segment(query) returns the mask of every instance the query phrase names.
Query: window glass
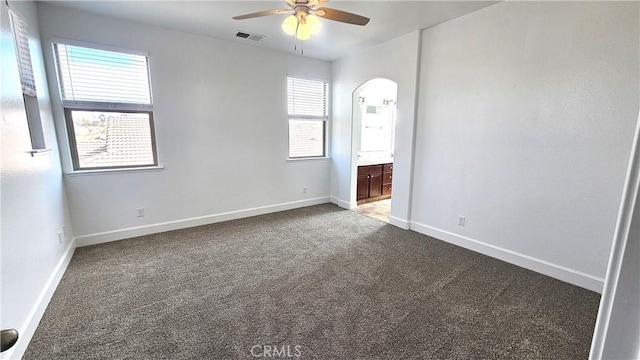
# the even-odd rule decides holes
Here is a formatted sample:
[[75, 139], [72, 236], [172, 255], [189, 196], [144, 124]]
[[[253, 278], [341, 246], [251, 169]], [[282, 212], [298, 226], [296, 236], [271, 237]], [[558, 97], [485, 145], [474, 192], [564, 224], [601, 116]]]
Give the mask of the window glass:
[[320, 157], [325, 156], [324, 151], [324, 121], [289, 119], [289, 157], [293, 158], [304, 157]]
[[155, 165], [150, 113], [131, 113], [96, 111], [86, 111], [70, 110], [72, 128], [77, 154], [78, 168], [87, 168], [118, 167]]

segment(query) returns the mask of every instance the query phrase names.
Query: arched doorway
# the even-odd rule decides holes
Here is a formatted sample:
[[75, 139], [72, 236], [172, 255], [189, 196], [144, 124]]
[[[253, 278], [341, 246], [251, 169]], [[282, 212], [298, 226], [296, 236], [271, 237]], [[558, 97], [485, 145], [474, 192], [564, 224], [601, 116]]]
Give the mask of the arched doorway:
[[353, 93], [353, 114], [352, 169], [355, 189], [352, 193], [357, 206], [354, 210], [365, 215], [389, 222], [391, 208], [393, 167], [394, 158], [397, 92], [397, 83], [387, 79], [378, 78], [370, 80], [359, 86]]

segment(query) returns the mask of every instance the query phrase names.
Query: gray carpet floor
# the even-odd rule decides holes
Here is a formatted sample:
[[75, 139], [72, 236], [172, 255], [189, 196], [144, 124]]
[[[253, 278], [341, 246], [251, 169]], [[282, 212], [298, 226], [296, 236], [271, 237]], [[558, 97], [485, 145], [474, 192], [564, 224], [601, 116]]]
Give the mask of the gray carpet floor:
[[402, 230], [380, 221], [327, 204], [81, 248], [77, 249], [25, 354], [24, 359], [242, 359], [275, 358], [334, 359], [587, 359], [599, 302], [598, 294], [411, 231]]

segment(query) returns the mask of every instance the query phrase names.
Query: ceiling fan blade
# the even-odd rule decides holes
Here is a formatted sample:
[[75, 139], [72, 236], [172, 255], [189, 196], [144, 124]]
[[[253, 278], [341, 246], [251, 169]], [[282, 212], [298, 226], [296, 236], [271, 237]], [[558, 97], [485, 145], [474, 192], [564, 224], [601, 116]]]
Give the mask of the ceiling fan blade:
[[365, 17], [355, 14], [339, 10], [328, 8], [319, 8], [315, 11], [317, 16], [328, 19], [340, 22], [363, 26], [367, 24], [370, 20], [369, 18]]
[[234, 16], [233, 19], [238, 20], [267, 16], [272, 15], [282, 14], [289, 13], [293, 10], [289, 9], [275, 9], [273, 10], [269, 10], [253, 13], [238, 16]]

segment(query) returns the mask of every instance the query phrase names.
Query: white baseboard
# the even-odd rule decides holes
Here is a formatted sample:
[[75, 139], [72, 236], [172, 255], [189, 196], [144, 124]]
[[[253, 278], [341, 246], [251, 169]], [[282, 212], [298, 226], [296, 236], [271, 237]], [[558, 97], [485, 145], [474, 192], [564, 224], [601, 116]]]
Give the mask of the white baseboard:
[[342, 208], [346, 209], [351, 210], [355, 209], [357, 207], [357, 203], [350, 203], [352, 202], [342, 200], [336, 197], [334, 197], [332, 196], [330, 200], [333, 203], [337, 205]]
[[91, 245], [120, 240], [163, 232], [204, 225], [231, 220], [287, 210], [326, 203], [330, 201], [329, 196], [265, 206], [197, 217], [166, 222], [122, 229], [111, 231], [85, 235], [76, 237], [76, 243], [78, 247]]
[[506, 262], [546, 275], [571, 284], [601, 293], [604, 285], [604, 279], [579, 271], [509, 250], [450, 232], [412, 221], [410, 225], [411, 230], [439, 239]]
[[410, 222], [406, 220], [402, 219], [392, 216], [389, 217], [389, 222], [390, 224], [405, 230], [409, 230], [410, 228]]
[[71, 240], [63, 255], [54, 269], [23, 324], [18, 330], [19, 334], [19, 338], [17, 342], [13, 347], [2, 354], [0, 359], [21, 359], [29, 344], [61, 279], [68, 266], [76, 247], [74, 240]]

